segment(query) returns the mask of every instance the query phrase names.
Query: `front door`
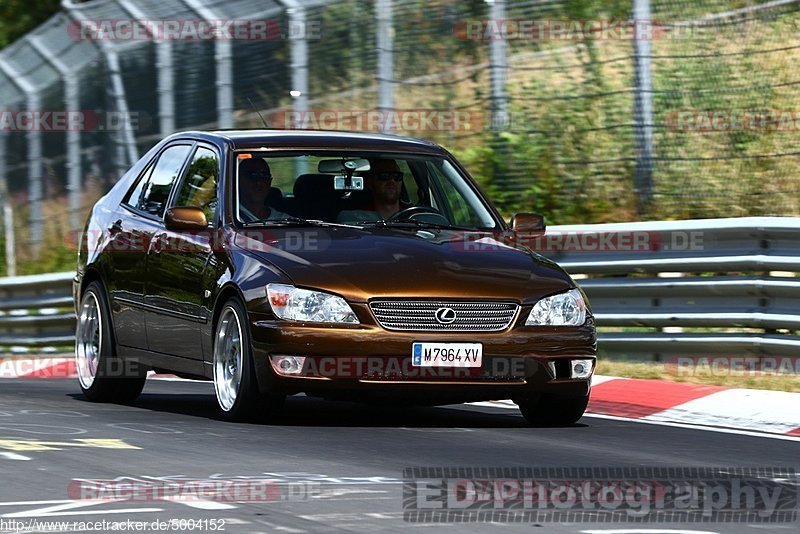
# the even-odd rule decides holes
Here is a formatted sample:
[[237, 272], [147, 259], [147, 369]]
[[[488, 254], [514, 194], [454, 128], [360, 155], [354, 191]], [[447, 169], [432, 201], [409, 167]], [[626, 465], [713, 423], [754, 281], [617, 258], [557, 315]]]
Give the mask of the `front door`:
[[147, 306], [147, 334], [151, 350], [187, 358], [202, 360], [201, 327], [211, 319], [205, 311], [204, 273], [211, 254], [214, 241], [211, 235], [216, 214], [219, 167], [219, 158], [216, 150], [208, 146], [198, 145], [170, 203], [170, 207], [197, 207], [203, 209], [209, 222], [208, 232], [177, 232], [162, 228], [155, 233], [148, 252], [147, 267], [147, 282], [145, 302]]

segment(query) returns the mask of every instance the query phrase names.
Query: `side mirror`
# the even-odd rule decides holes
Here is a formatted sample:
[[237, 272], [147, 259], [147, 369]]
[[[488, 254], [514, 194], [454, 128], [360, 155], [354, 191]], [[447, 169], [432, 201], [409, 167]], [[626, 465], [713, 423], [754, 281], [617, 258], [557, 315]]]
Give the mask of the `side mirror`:
[[202, 209], [195, 207], [174, 207], [167, 210], [165, 216], [165, 224], [167, 229], [174, 231], [194, 231], [207, 229], [208, 223], [205, 213]]
[[510, 222], [511, 227], [514, 232], [523, 233], [544, 233], [546, 229], [546, 224], [542, 215], [529, 213], [520, 213], [513, 216]]

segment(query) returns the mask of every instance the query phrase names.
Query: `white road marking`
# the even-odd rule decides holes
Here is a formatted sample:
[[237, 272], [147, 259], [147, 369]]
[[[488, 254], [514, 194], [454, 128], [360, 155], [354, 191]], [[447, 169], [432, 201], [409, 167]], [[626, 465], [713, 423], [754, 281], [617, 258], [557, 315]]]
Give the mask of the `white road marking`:
[[108, 500], [88, 500], [76, 501], [72, 500], [51, 506], [29, 510], [4, 514], [0, 517], [5, 518], [44, 517], [72, 515], [85, 515], [108, 514], [156, 512], [164, 511], [160, 508], [122, 509], [91, 511], [82, 510], [78, 511], [68, 511], [80, 508], [85, 508], [102, 504], [107, 504], [111, 502], [119, 502], [119, 500], [112, 501]]
[[688, 429], [714, 432], [747, 436], [782, 440], [800, 442], [800, 437], [759, 432], [755, 431], [706, 426], [702, 425], [641, 419], [629, 418], [617, 416], [586, 413], [584, 417], [632, 422], [637, 423]]
[[[632, 422], [645, 424], [714, 432], [766, 438], [800, 442], [800, 437], [784, 435], [766, 432], [711, 426], [693, 423], [688, 423], [669, 421], [663, 421], [652, 417], [646, 418], [630, 418], [626, 417], [592, 413], [588, 412], [583, 417]], [[483, 402], [468, 403], [469, 405], [509, 409], [516, 409], [517, 405], [509, 405], [505, 402], [491, 401]]]
[[163, 426], [149, 424], [133, 423], [118, 423], [114, 424], [109, 424], [110, 427], [124, 430], [148, 434], [183, 434], [182, 431]]
[[81, 428], [61, 426], [34, 424], [16, 423], [8, 423], [0, 424], [0, 429], [11, 432], [17, 432], [36, 435], [78, 435], [87, 433], [87, 430]]
[[395, 519], [397, 515], [390, 515], [386, 513], [366, 513], [365, 515], [372, 518], [377, 519], [388, 520]]
[[719, 534], [714, 531], [684, 530], [682, 529], [598, 529], [596, 530], [584, 530], [580, 532], [583, 534]]
[[18, 414], [24, 415], [41, 416], [45, 416], [52, 415], [60, 417], [77, 417], [86, 418], [90, 416], [84, 413], [70, 410], [66, 411], [51, 411], [29, 410], [21, 410]]
[[71, 500], [43, 500], [41, 501], [31, 501], [9, 502], [0, 502], [0, 506], [28, 506], [50, 504], [54, 504], [74, 502]]
[[32, 459], [29, 457], [11, 452], [0, 452], [0, 457], [3, 457], [10, 460], [28, 461]]
[[592, 375], [591, 385], [592, 387], [596, 386], [608, 381], [617, 380], [624, 380], [624, 378], [615, 377], [611, 376], [599, 375]]
[[165, 510], [161, 508], [142, 508], [138, 509], [134, 508], [129, 508], [127, 509], [95, 510], [96, 511], [69, 511], [43, 514], [39, 514], [24, 512], [13, 514], [7, 514], [0, 516], [1, 518], [43, 517], [75, 516], [94, 515], [109, 515], [131, 513], [149, 513], [162, 512]]
[[479, 402], [466, 403], [469, 405], [485, 407], [489, 407], [510, 409], [517, 410], [518, 406], [513, 403], [508, 403], [511, 401], [483, 401]]
[[237, 525], [252, 524], [252, 522], [243, 520], [238, 518], [220, 518], [221, 520], [225, 522], [225, 524]]
[[192, 508], [207, 510], [228, 510], [237, 508], [236, 506], [220, 502], [202, 500], [162, 499], [166, 501], [169, 501], [188, 506]]
[[324, 492], [317, 495], [312, 495], [311, 499], [325, 499], [338, 497], [351, 494], [384, 494], [388, 493], [387, 491], [377, 490], [361, 489], [339, 488], [329, 490], [324, 490]]

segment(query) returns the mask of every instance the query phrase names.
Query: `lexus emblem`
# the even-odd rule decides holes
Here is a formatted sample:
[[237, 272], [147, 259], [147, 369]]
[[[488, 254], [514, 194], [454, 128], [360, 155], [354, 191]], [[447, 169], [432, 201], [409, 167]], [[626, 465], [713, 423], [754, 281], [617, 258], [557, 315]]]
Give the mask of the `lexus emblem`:
[[456, 312], [451, 308], [443, 307], [436, 310], [435, 314], [435, 318], [439, 324], [449, 324], [453, 323], [456, 319]]

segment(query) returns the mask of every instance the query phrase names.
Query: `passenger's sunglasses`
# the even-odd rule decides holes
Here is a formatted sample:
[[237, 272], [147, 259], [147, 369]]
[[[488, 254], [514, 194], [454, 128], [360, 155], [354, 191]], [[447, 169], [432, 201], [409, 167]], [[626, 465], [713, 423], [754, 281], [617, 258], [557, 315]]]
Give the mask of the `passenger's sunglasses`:
[[403, 181], [404, 173], [402, 172], [379, 172], [372, 175], [374, 179], [380, 181], [384, 181], [393, 180], [398, 183]]

